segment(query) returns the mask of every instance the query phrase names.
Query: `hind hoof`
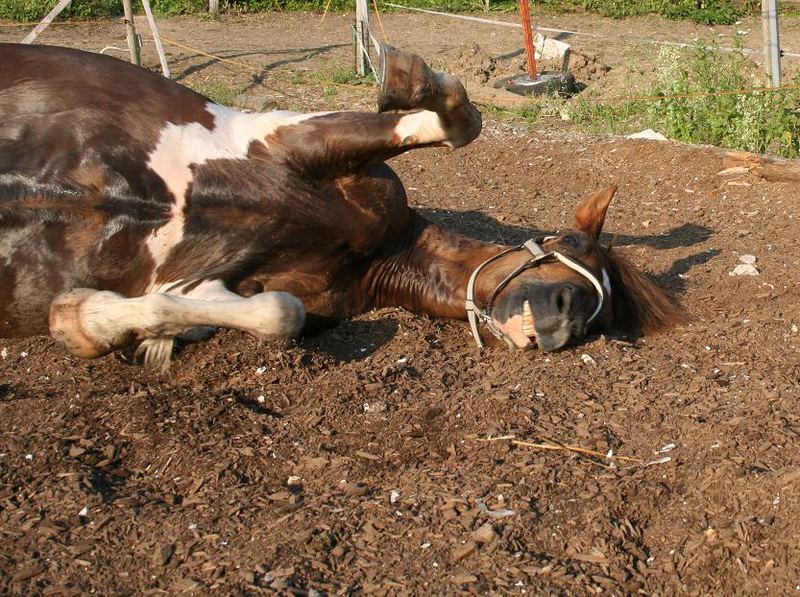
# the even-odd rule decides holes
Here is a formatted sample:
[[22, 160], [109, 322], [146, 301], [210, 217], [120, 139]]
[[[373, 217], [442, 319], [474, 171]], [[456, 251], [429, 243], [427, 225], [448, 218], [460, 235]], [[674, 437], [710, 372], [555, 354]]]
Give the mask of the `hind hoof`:
[[74, 355], [86, 358], [92, 358], [102, 356], [113, 351], [115, 347], [106, 334], [102, 334], [91, 323], [91, 313], [96, 310], [98, 303], [103, 303], [104, 299], [120, 297], [116, 293], [80, 288], [58, 295], [50, 305], [49, 323], [50, 331], [53, 338], [64, 345], [67, 350]]

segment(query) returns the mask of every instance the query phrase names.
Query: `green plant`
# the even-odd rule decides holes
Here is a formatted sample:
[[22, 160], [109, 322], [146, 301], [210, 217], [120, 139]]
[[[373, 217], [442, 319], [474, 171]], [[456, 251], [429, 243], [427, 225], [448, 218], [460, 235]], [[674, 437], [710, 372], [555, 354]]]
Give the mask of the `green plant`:
[[636, 128], [653, 128], [670, 138], [686, 142], [705, 143], [760, 153], [772, 153], [786, 157], [797, 157], [800, 153], [800, 95], [796, 89], [751, 91], [766, 85], [763, 75], [752, 74], [751, 64], [742, 53], [717, 51], [704, 46], [699, 46], [687, 53], [674, 48], [663, 48], [659, 58], [658, 77], [649, 93], [651, 100], [604, 104], [578, 99], [572, 106], [570, 116], [574, 122], [599, 130], [624, 133]]
[[234, 105], [238, 96], [242, 92], [241, 88], [221, 83], [215, 83], [210, 82], [206, 83], [202, 83], [188, 84], [192, 89], [210, 99], [216, 103], [223, 105], [230, 106]]
[[[709, 24], [730, 24], [744, 14], [752, 13], [759, 4], [758, 0], [534, 0], [533, 10], [560, 13], [571, 10], [584, 10], [618, 18], [647, 14], [657, 14], [674, 19], [686, 19]], [[266, 11], [312, 11], [321, 12], [326, 9], [337, 12], [354, 10], [354, 0], [302, 0], [223, 0], [220, 7], [223, 12], [239, 14]], [[479, 0], [405, 0], [401, 3], [410, 7], [434, 9], [449, 12], [491, 11], [495, 12], [512, 12], [517, 10], [517, 1], [511, 0]], [[0, 0], [0, 18], [8, 18], [21, 21], [33, 21], [41, 19], [55, 4], [57, 0]], [[62, 13], [62, 17], [83, 18], [114, 16], [122, 13], [120, 0], [73, 0], [72, 4]], [[160, 15], [205, 14], [207, 0], [153, 0], [153, 10]], [[398, 9], [385, 7], [387, 13]]]

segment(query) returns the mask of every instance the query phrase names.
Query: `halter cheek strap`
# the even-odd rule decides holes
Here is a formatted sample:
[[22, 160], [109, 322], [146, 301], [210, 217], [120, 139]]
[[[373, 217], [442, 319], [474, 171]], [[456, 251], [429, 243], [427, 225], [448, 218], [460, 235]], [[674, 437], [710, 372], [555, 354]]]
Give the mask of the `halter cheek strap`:
[[[495, 326], [489, 311], [495, 298], [510, 281], [524, 271], [535, 267], [546, 258], [553, 257], [568, 267], [580, 274], [590, 282], [597, 292], [598, 301], [594, 311], [586, 321], [586, 328], [595, 320], [602, 310], [604, 302], [604, 286], [609, 296], [611, 292], [609, 276], [603, 269], [603, 283], [587, 268], [576, 260], [557, 251], [545, 252], [538, 243], [531, 239], [521, 245], [505, 249], [481, 263], [472, 273], [468, 281], [466, 297], [466, 311], [471, 331], [478, 347], [482, 349], [484, 345], [478, 326], [479, 322], [483, 322], [493, 335], [507, 343], [510, 349], [514, 349], [514, 343], [509, 337]], [[498, 284], [490, 296], [484, 309], [477, 306], [474, 301], [474, 289], [478, 274], [489, 264], [509, 254], [520, 250], [525, 250], [532, 256], [529, 260], [512, 272]]]

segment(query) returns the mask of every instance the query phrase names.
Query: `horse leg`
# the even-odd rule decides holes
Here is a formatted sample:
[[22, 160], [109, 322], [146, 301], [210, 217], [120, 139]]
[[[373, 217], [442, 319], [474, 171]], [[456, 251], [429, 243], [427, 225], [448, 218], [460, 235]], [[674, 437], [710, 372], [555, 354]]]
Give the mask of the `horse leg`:
[[458, 78], [450, 74], [432, 71], [421, 57], [384, 44], [381, 48], [381, 65], [382, 75], [378, 107], [380, 113], [392, 111], [418, 111], [400, 117], [395, 131], [403, 147], [412, 146], [439, 144], [451, 147], [460, 147], [474, 140], [480, 132], [482, 123], [480, 113], [469, 101], [465, 90]]
[[202, 326], [223, 327], [243, 330], [258, 338], [273, 336], [286, 337], [297, 335], [304, 325], [305, 311], [301, 302], [291, 294], [280, 292], [265, 292], [246, 298], [226, 290], [220, 281], [205, 282], [182, 296], [158, 292], [132, 298], [125, 297], [117, 293], [90, 289], [75, 289], [57, 296], [50, 305], [50, 333], [73, 354], [89, 358], [101, 356], [140, 340], [142, 344], [137, 352], [145, 352], [145, 365], [164, 368], [169, 364], [174, 337], [191, 329]]
[[379, 113], [337, 112], [314, 114], [276, 128], [266, 139], [265, 158], [279, 156], [302, 170], [318, 175], [338, 176], [358, 171], [369, 163], [380, 162], [414, 148], [432, 146], [462, 147], [475, 139], [480, 133], [482, 122], [480, 112], [470, 103], [461, 82], [453, 75], [433, 72], [419, 56], [383, 44], [381, 53], [382, 77], [378, 102]]

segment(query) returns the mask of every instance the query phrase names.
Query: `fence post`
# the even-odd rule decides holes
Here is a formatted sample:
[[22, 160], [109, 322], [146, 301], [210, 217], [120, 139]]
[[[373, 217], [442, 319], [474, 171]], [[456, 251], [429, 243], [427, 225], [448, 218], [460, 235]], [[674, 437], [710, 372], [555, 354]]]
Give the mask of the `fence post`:
[[209, 0], [209, 11], [214, 17], [218, 17], [219, 15], [219, 0]]
[[368, 5], [367, 0], [356, 0], [356, 71], [359, 76], [363, 76], [367, 74], [368, 67], [365, 52], [369, 51], [367, 36], [369, 33], [369, 26]]
[[158, 54], [164, 77], [170, 78], [171, 76], [165, 53], [163, 47], [156, 23], [148, 0], [141, 0], [143, 5], [152, 34], [156, 50]]
[[126, 26], [127, 42], [129, 49], [132, 63], [141, 66], [141, 60], [139, 42], [135, 31], [133, 10], [132, 7], [132, 0], [123, 0], [124, 18]]
[[781, 85], [780, 50], [780, 46], [778, 20], [778, 5], [777, 0], [762, 0], [762, 33], [764, 41], [764, 57], [765, 67], [771, 79], [771, 86], [776, 87]]
[[69, 5], [71, 0], [61, 0], [29, 34], [25, 38], [21, 43], [26, 44], [32, 43], [41, 32], [45, 30], [54, 19]]

